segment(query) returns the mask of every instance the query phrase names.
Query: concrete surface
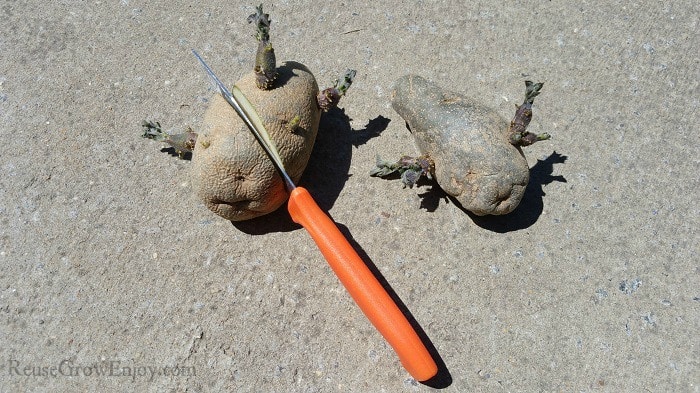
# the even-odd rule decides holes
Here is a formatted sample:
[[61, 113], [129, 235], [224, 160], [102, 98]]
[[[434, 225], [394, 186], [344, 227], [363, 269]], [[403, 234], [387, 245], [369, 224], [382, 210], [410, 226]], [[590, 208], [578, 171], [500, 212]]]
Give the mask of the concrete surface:
[[[293, 226], [284, 212], [238, 227], [213, 215], [193, 198], [188, 174], [189, 163], [160, 151], [163, 145], [140, 138], [142, 119], [157, 120], [174, 132], [198, 124], [213, 90], [189, 50], [195, 47], [230, 84], [250, 68], [255, 48], [246, 19], [255, 3], [225, 2], [121, 1], [2, 2], [0, 9], [0, 129], [2, 141], [0, 207], [0, 391], [189, 391], [325, 392], [500, 391], [524, 392], [653, 391], [699, 392], [700, 269], [698, 265], [698, 82], [699, 72], [698, 3], [645, 1], [622, 6], [591, 2], [364, 2], [280, 1], [267, 4], [278, 58], [300, 61], [314, 71], [321, 85], [332, 81], [349, 66], [358, 69], [358, 80], [339, 110], [325, 117], [314, 155], [303, 182], [379, 270], [425, 332], [443, 365], [440, 378], [427, 385], [411, 380], [391, 350], [352, 303], [305, 231]], [[476, 218], [464, 213], [429, 185], [403, 190], [399, 182], [368, 177], [377, 154], [387, 158], [416, 151], [401, 118], [390, 108], [388, 96], [395, 77], [416, 72], [439, 84], [475, 96], [510, 119], [528, 78], [546, 83], [535, 104], [531, 131], [552, 133], [553, 139], [526, 149], [534, 177], [522, 206], [507, 217]]]

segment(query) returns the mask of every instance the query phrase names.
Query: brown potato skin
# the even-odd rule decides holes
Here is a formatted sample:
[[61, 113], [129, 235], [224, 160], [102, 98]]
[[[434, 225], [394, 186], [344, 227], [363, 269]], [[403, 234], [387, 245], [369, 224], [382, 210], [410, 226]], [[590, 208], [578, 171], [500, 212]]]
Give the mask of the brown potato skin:
[[[270, 159], [248, 128], [221, 95], [215, 94], [206, 112], [192, 158], [192, 176], [195, 193], [209, 209], [224, 218], [234, 221], [248, 220], [274, 211], [282, 205], [288, 198], [283, 181]], [[272, 90], [261, 90], [256, 87], [254, 71], [246, 74], [236, 84], [256, 109], [279, 152], [286, 170], [293, 181], [298, 181], [306, 167], [317, 135], [321, 111], [317, 105], [318, 86], [312, 73], [303, 64], [287, 62], [277, 68], [279, 75]], [[299, 123], [294, 128], [289, 124], [298, 115]]]
[[529, 180], [529, 167], [521, 149], [509, 143], [508, 135], [509, 123], [496, 112], [462, 95], [446, 91], [417, 75], [407, 75], [397, 81], [392, 92], [392, 106], [407, 123], [422, 154], [427, 154], [435, 163], [435, 178], [443, 190], [458, 200], [463, 207], [477, 215], [500, 215], [509, 213], [517, 207], [521, 200]]

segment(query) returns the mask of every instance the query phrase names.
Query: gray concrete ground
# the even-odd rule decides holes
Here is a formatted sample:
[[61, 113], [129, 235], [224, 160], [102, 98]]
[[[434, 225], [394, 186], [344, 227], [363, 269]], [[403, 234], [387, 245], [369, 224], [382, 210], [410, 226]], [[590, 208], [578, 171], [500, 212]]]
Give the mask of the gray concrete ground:
[[[700, 392], [698, 225], [699, 6], [693, 1], [606, 4], [602, 2], [365, 2], [281, 1], [267, 4], [278, 59], [302, 61], [326, 85], [349, 67], [358, 69], [358, 79], [338, 111], [324, 118], [316, 148], [303, 182], [375, 265], [418, 322], [441, 359], [441, 378], [426, 386], [411, 379], [388, 346], [351, 301], [304, 230], [293, 226], [284, 212], [238, 227], [212, 214], [192, 196], [187, 162], [159, 151], [164, 145], [140, 138], [142, 119], [158, 120], [171, 131], [198, 126], [213, 90], [189, 50], [196, 47], [229, 85], [250, 69], [255, 48], [246, 18], [256, 4], [236, 2], [121, 1], [0, 3], [0, 133], [2, 140], [0, 206], [0, 391], [253, 391], [298, 392], [505, 391], [518, 392], [657, 391]], [[392, 81], [404, 73], [418, 73], [440, 85], [473, 96], [509, 118], [522, 96], [525, 78], [546, 83], [535, 103], [532, 131], [552, 133], [553, 139], [526, 149], [533, 178], [521, 207], [506, 217], [479, 218], [468, 215], [429, 185], [404, 190], [398, 182], [368, 177], [377, 154], [387, 158], [416, 152], [411, 136], [388, 102]]]

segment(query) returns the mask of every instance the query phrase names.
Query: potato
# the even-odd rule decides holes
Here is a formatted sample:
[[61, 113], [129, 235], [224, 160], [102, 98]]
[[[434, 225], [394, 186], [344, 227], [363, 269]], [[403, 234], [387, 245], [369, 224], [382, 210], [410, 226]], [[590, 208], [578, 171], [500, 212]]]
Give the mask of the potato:
[[[192, 180], [197, 196], [202, 199], [207, 207], [220, 216], [233, 221], [246, 220], [272, 212], [284, 203], [288, 196], [281, 178], [268, 156], [247, 127], [233, 109], [220, 95], [215, 94], [205, 114], [192, 157]], [[318, 86], [312, 73], [300, 63], [288, 62], [277, 68], [278, 75], [275, 88], [271, 90], [260, 90], [256, 85], [256, 74], [252, 71], [240, 79], [236, 84], [256, 109], [279, 152], [286, 170], [292, 180], [297, 182], [305, 169], [312, 150], [318, 129], [321, 111], [317, 104]]]
[[[143, 137], [165, 143], [173, 147], [178, 156], [184, 159], [192, 153], [192, 183], [198, 197], [216, 214], [233, 221], [246, 220], [273, 212], [287, 200], [288, 196], [285, 184], [270, 158], [240, 117], [224, 98], [217, 93], [213, 97], [205, 113], [202, 127], [196, 132], [190, 128], [183, 134], [171, 134], [163, 131], [159, 122], [143, 121]], [[277, 68], [275, 51], [270, 40], [270, 19], [260, 4], [247, 20], [255, 25], [258, 44], [253, 70], [235, 83], [254, 110], [265, 129], [257, 131], [267, 133], [279, 154], [285, 171], [294, 184], [300, 179], [308, 163], [318, 130], [321, 113], [336, 107], [349, 88], [356, 74], [355, 70], [347, 70], [342, 79], [335, 80], [334, 85], [319, 92], [315, 77], [303, 64], [288, 61]]]
[[465, 96], [444, 90], [419, 76], [409, 75], [399, 79], [395, 84], [391, 96], [392, 106], [406, 122], [424, 159], [430, 162], [430, 169], [423, 163], [421, 172], [431, 172], [437, 182], [444, 191], [455, 198], [463, 207], [477, 215], [502, 215], [513, 211], [520, 203], [529, 180], [529, 167], [520, 145], [530, 144], [537, 140], [548, 139], [548, 134], [536, 135], [524, 132], [531, 115], [532, 98], [539, 93], [540, 83], [534, 93], [530, 92], [530, 82], [525, 104], [518, 107], [519, 113], [511, 124], [492, 109], [486, 107]]

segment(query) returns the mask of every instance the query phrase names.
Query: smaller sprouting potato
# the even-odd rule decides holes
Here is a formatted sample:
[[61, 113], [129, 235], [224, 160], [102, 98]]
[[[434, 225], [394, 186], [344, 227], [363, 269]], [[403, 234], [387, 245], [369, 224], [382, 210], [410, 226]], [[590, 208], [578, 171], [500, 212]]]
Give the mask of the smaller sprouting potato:
[[514, 121], [510, 123], [492, 109], [486, 107], [463, 95], [445, 90], [417, 75], [407, 75], [396, 81], [391, 96], [392, 106], [408, 124], [418, 148], [424, 157], [432, 161], [434, 178], [444, 191], [455, 198], [463, 207], [477, 215], [500, 215], [509, 213], [515, 209], [522, 199], [529, 180], [529, 166], [520, 147], [548, 138], [548, 134], [536, 135], [524, 132], [531, 115], [532, 98], [538, 94], [542, 84], [527, 83], [526, 103], [518, 107]]

